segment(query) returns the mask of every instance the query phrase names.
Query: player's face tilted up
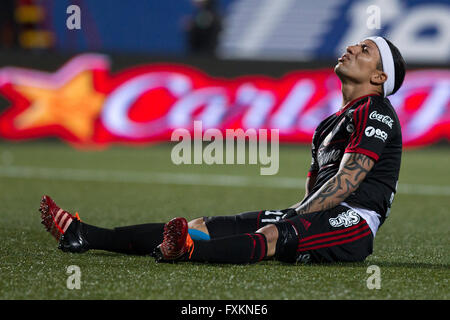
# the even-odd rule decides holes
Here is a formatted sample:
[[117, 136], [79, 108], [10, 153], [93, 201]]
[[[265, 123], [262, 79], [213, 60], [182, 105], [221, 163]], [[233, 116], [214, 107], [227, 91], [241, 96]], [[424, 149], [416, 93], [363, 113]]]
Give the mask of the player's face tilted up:
[[375, 86], [380, 86], [387, 78], [387, 76], [380, 67], [381, 57], [378, 49], [375, 43], [370, 40], [365, 40], [357, 44], [346, 47], [346, 52], [338, 59], [338, 63], [335, 67], [335, 72], [343, 83], [367, 84], [371, 84]]
[[398, 181], [402, 149], [402, 141], [400, 124], [394, 109], [386, 97], [396, 92], [402, 84], [405, 73], [405, 64], [398, 49], [386, 39], [379, 37], [371, 37], [347, 48], [335, 67], [335, 72], [341, 81], [343, 101], [340, 110], [323, 120], [315, 130], [311, 147], [312, 159], [306, 182], [306, 191], [304, 199], [288, 208], [280, 210], [261, 210], [226, 216], [214, 216], [198, 218], [188, 223], [184, 218], [174, 218], [168, 224], [156, 223], [116, 228], [112, 230], [95, 227], [75, 219], [65, 211], [59, 209], [49, 197], [45, 197], [41, 206], [42, 217], [47, 228], [60, 243], [61, 250], [73, 252], [84, 252], [91, 249], [98, 249], [130, 254], [150, 254], [161, 262], [188, 261], [223, 263], [254, 263], [271, 257], [284, 262], [315, 262], [362, 261], [372, 253], [373, 240], [378, 229], [388, 217]]

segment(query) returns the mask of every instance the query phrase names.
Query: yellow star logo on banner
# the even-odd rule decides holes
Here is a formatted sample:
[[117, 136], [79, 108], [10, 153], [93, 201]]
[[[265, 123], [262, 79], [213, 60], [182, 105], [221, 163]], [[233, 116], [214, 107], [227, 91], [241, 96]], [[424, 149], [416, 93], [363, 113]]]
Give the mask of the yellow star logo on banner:
[[94, 129], [93, 125], [101, 110], [106, 95], [96, 92], [93, 86], [93, 77], [91, 71], [85, 71], [78, 74], [59, 88], [43, 88], [35, 86], [14, 85], [14, 89], [16, 90], [30, 101], [30, 106], [16, 117], [14, 124], [19, 129], [29, 129], [52, 125], [60, 125], [66, 129], [83, 142], [89, 141], [92, 137]]

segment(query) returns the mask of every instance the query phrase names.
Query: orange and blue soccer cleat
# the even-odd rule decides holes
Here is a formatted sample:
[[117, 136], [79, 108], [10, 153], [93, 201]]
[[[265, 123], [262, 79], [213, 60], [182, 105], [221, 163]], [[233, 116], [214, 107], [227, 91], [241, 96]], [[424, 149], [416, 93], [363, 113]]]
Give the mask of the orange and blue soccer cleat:
[[194, 247], [194, 243], [188, 232], [188, 224], [185, 218], [175, 218], [171, 220], [164, 226], [163, 241], [155, 250], [153, 254], [157, 262], [164, 262], [185, 260], [189, 259]]

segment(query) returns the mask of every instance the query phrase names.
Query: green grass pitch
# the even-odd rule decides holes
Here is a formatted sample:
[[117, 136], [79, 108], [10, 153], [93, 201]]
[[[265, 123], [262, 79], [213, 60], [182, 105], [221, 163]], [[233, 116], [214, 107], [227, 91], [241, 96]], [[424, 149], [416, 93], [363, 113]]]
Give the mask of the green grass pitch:
[[[165, 222], [176, 215], [190, 219], [205, 215], [227, 215], [252, 210], [286, 208], [301, 199], [304, 192], [303, 183], [310, 160], [309, 148], [302, 146], [282, 146], [280, 150], [280, 170], [276, 176], [259, 176], [259, 165], [173, 165], [170, 157], [171, 145], [136, 147], [116, 146], [103, 151], [80, 151], [57, 142], [23, 143], [16, 144], [3, 142], [0, 146], [0, 299], [257, 299], [449, 299], [450, 205], [450, 188], [448, 165], [450, 150], [447, 146], [404, 151], [399, 187], [390, 216], [375, 237], [374, 253], [363, 263], [319, 265], [287, 265], [272, 260], [253, 265], [229, 265], [190, 263], [158, 264], [150, 257], [122, 255], [103, 251], [91, 251], [81, 255], [63, 253], [56, 249], [58, 243], [43, 229], [37, 209], [42, 194], [51, 195], [60, 206], [72, 212], [77, 211], [85, 222], [107, 228], [150, 222]], [[81, 289], [67, 289], [67, 266], [78, 265], [81, 271]], [[381, 273], [381, 288], [370, 290], [366, 284], [368, 278], [367, 267], [377, 264]]]

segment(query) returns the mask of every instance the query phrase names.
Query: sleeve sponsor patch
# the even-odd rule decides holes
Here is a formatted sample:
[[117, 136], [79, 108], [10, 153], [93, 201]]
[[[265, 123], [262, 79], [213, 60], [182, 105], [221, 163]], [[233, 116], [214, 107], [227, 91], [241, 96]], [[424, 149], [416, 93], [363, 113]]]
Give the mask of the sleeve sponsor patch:
[[375, 128], [371, 126], [367, 126], [365, 130], [365, 135], [368, 137], [372, 137], [377, 138], [383, 141], [384, 142], [387, 140], [388, 136], [388, 134], [384, 131], [378, 128]]
[[375, 109], [374, 111], [371, 112], [369, 116], [369, 119], [378, 121], [382, 123], [387, 125], [388, 127], [392, 129], [394, 120], [389, 116], [378, 113]]

